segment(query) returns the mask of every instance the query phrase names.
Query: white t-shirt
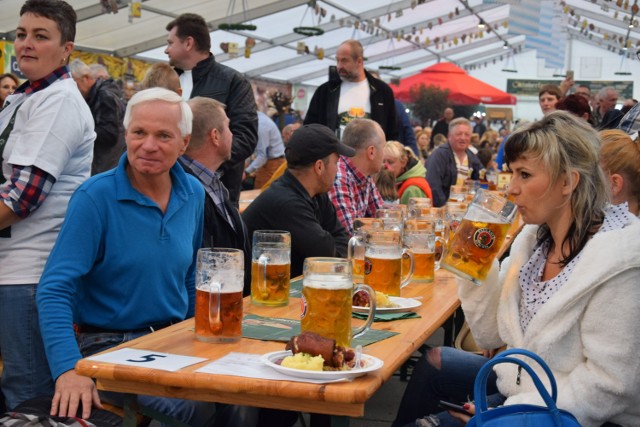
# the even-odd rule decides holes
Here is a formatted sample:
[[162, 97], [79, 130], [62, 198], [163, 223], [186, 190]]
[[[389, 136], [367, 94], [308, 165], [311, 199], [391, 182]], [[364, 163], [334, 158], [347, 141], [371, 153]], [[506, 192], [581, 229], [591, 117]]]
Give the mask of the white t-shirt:
[[0, 130], [4, 129], [17, 106], [19, 107], [14, 126], [3, 152], [2, 173], [8, 180], [12, 171], [12, 165], [35, 166], [52, 175], [56, 180], [44, 202], [27, 217], [12, 225], [10, 238], [0, 238], [0, 285], [38, 284], [48, 256], [55, 242], [65, 216], [69, 199], [78, 186], [90, 176], [95, 136], [93, 117], [74, 80], [70, 78], [57, 81], [42, 90], [28, 95], [21, 93], [8, 96], [9, 105], [0, 114]]
[[193, 79], [191, 70], [184, 70], [182, 74], [180, 74], [179, 78], [182, 91], [183, 100], [187, 101], [190, 99], [191, 93], [193, 89]]
[[370, 98], [370, 90], [367, 78], [360, 82], [342, 82], [340, 88], [340, 95], [338, 107], [338, 121], [341, 135], [346, 125], [356, 118], [370, 118], [371, 111]]

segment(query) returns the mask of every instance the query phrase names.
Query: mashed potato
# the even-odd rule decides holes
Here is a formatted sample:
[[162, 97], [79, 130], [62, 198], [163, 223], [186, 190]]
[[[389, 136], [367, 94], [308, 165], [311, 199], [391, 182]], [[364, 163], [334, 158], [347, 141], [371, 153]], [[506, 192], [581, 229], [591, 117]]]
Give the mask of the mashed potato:
[[298, 353], [292, 356], [288, 356], [283, 359], [281, 363], [281, 366], [294, 369], [316, 371], [323, 371], [324, 359], [320, 356], [312, 356], [308, 354], [304, 353]]
[[378, 308], [391, 308], [396, 306], [395, 304], [391, 302], [387, 294], [380, 292], [376, 291], [376, 304]]

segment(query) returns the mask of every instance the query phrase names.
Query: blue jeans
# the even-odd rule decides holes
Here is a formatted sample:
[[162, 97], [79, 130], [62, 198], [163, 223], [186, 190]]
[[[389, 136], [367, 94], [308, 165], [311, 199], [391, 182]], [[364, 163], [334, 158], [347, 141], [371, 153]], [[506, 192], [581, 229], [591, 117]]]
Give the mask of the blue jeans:
[[[203, 402], [152, 396], [138, 395], [138, 403], [142, 405], [156, 410], [192, 426], [203, 426], [220, 425], [219, 423], [213, 424], [213, 420], [216, 416], [216, 404], [209, 402]], [[87, 357], [112, 347], [150, 333], [150, 330], [145, 332], [109, 333], [80, 333], [77, 338], [80, 350], [83, 356]], [[122, 406], [124, 401], [121, 394], [112, 392], [101, 392], [100, 397], [106, 402], [117, 405]], [[244, 421], [254, 416], [248, 409], [246, 413], [242, 411], [237, 411], [231, 421], [238, 424], [225, 424], [230, 426], [235, 425], [250, 425]], [[230, 405], [223, 405], [224, 409]]]
[[35, 301], [36, 283], [27, 285], [0, 285], [0, 350], [3, 362], [3, 370], [1, 382], [2, 392], [5, 398], [7, 409], [13, 409], [21, 403], [39, 396], [52, 396], [54, 392], [54, 383], [51, 376], [39, 328], [37, 309]]
[[[443, 400], [458, 404], [474, 399], [473, 392], [474, 381], [478, 371], [488, 359], [484, 357], [449, 347], [441, 347], [437, 349], [429, 349], [419, 360], [414, 369], [401, 401], [398, 413], [392, 427], [409, 426], [421, 426], [460, 427], [461, 423], [439, 407], [439, 401]], [[497, 406], [503, 403], [505, 398], [498, 393], [495, 373], [492, 373], [488, 379], [487, 393], [489, 406]], [[429, 363], [429, 353], [439, 351], [441, 363], [439, 368]], [[429, 418], [431, 423], [426, 422]]]

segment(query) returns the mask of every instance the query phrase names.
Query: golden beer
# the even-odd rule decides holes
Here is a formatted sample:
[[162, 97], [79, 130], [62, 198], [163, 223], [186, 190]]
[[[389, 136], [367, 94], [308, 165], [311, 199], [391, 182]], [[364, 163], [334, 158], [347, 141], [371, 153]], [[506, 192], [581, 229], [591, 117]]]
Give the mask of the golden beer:
[[441, 266], [453, 272], [476, 282], [481, 282], [485, 280], [496, 254], [503, 245], [510, 223], [494, 223], [483, 221], [471, 220], [464, 218], [458, 226], [454, 235], [450, 240]]
[[352, 258], [353, 271], [353, 275], [354, 279], [361, 279], [361, 281], [364, 277], [364, 268], [365, 264], [364, 259], [362, 259]]
[[[195, 332], [198, 340], [208, 342], [230, 342], [237, 341], [242, 337], [243, 300], [242, 291], [226, 293], [212, 293], [202, 289], [196, 289], [195, 316]], [[216, 310], [218, 303], [218, 296], [220, 299], [220, 314], [216, 316]]]
[[353, 285], [350, 280], [342, 281], [323, 280], [323, 276], [315, 276], [318, 278], [304, 278], [302, 295], [303, 301], [303, 310], [301, 318], [301, 330], [314, 332], [326, 338], [335, 339], [337, 344], [346, 348], [350, 347], [352, 331], [351, 326]]
[[[418, 282], [433, 282], [434, 278], [435, 270], [435, 253], [416, 252], [416, 250], [412, 250], [415, 264], [414, 268], [413, 281]], [[407, 261], [407, 270], [408, 268], [408, 259]]]
[[385, 257], [383, 253], [375, 256], [365, 256], [365, 270], [364, 283], [370, 286], [376, 291], [382, 292], [392, 296], [400, 296], [401, 283], [402, 263], [400, 256], [394, 257]]
[[290, 264], [266, 264], [266, 274], [264, 265], [256, 261], [252, 261], [251, 291], [251, 300], [253, 304], [265, 306], [283, 306], [288, 304], [289, 300], [290, 278]]

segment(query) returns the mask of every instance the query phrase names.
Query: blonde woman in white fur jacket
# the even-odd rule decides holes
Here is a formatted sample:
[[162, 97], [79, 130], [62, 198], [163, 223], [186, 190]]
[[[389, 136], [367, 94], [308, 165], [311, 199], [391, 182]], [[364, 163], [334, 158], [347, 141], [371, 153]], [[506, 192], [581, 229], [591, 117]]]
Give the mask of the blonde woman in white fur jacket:
[[[609, 206], [606, 180], [598, 164], [599, 136], [586, 124], [564, 112], [558, 111], [514, 133], [505, 144], [505, 154], [513, 176], [509, 189], [527, 225], [514, 241], [510, 255], [499, 268], [497, 261], [485, 284], [478, 286], [458, 278], [459, 294], [466, 317], [476, 342], [483, 348], [496, 348], [504, 345], [528, 349], [540, 355], [550, 366], [558, 384], [558, 406], [571, 412], [584, 427], [640, 426], [640, 221], [629, 213], [625, 205]], [[394, 426], [460, 426], [460, 421], [438, 408], [438, 400], [463, 402], [472, 397], [474, 376], [487, 358], [448, 348], [435, 348], [429, 350], [417, 365], [404, 395]], [[529, 377], [512, 365], [499, 365], [489, 390], [491, 406], [525, 403], [544, 404]], [[542, 379], [545, 373], [536, 369]]]

